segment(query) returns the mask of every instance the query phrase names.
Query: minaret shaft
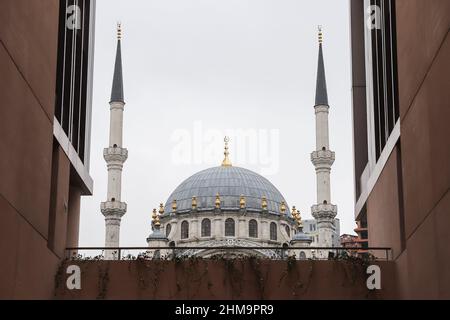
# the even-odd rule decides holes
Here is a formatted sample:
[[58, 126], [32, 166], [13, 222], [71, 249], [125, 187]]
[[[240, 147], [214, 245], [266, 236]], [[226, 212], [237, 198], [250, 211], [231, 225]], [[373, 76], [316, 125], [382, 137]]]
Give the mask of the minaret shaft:
[[122, 147], [123, 141], [123, 120], [124, 104], [120, 102], [111, 103], [110, 114], [110, 133], [109, 146], [112, 147], [116, 146], [117, 147]]
[[[329, 149], [329, 130], [328, 121], [329, 107], [324, 105], [315, 106], [316, 122], [316, 150], [313, 154], [313, 163], [316, 168], [317, 201], [317, 203], [331, 203], [330, 180], [330, 175], [331, 167], [334, 161], [333, 153]], [[322, 161], [314, 161], [319, 159]]]
[[329, 148], [329, 135], [328, 116], [329, 112], [325, 105], [321, 107], [317, 107], [316, 110], [316, 151], [324, 150], [323, 149], [324, 147], [327, 151]]

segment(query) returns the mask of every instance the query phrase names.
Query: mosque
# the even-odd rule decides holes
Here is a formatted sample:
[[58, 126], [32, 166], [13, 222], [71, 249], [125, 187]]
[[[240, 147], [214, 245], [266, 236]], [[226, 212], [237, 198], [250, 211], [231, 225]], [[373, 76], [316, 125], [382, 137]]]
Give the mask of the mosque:
[[[311, 154], [311, 160], [316, 170], [317, 184], [317, 203], [312, 206], [311, 212], [314, 219], [307, 222], [309, 229], [304, 231], [304, 223], [299, 212], [294, 206], [290, 208], [285, 198], [268, 179], [247, 169], [233, 166], [229, 157], [229, 139], [225, 138], [224, 158], [220, 166], [207, 169], [197, 173], [182, 182], [172, 193], [165, 204], [161, 203], [159, 209], [154, 209], [152, 218], [151, 233], [147, 238], [149, 258], [194, 257], [211, 258], [218, 255], [232, 258], [246, 256], [253, 256], [277, 259], [292, 255], [299, 259], [318, 257], [326, 258], [332, 251], [319, 248], [330, 248], [339, 246], [339, 221], [336, 217], [337, 213], [337, 206], [332, 204], [330, 190], [330, 175], [331, 167], [335, 160], [335, 153], [330, 150], [328, 122], [329, 109], [323, 53], [323, 33], [319, 27], [319, 47], [315, 105], [316, 127], [316, 148]], [[123, 166], [128, 156], [128, 150], [122, 146], [123, 116], [125, 106], [122, 71], [121, 44], [122, 31], [119, 24], [116, 58], [110, 105], [110, 136], [109, 147], [103, 150], [108, 169], [108, 184], [107, 201], [101, 204], [101, 211], [105, 218], [106, 229], [105, 236], [105, 248], [119, 248], [120, 222], [127, 210], [127, 204], [121, 200], [121, 183]], [[114, 251], [106, 250], [105, 259], [110, 260], [115, 259]]]

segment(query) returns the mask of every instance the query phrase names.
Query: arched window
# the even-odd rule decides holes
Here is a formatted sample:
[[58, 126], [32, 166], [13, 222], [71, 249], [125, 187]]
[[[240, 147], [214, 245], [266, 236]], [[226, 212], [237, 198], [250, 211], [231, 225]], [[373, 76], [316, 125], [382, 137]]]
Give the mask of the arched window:
[[189, 238], [189, 223], [187, 221], [183, 221], [181, 225], [181, 239], [185, 239]]
[[276, 241], [277, 239], [277, 227], [276, 223], [272, 222], [270, 225], [270, 240]]
[[201, 236], [204, 237], [210, 237], [211, 235], [211, 221], [208, 219], [203, 219], [201, 225]]
[[287, 225], [285, 225], [285, 230], [289, 238], [291, 235], [291, 231], [289, 226]]
[[235, 236], [235, 223], [233, 219], [229, 218], [225, 220], [225, 236]]
[[170, 223], [166, 225], [166, 237], [170, 237], [169, 236], [172, 228]]
[[249, 237], [253, 238], [257, 238], [258, 236], [258, 225], [256, 220], [253, 219], [249, 221]]

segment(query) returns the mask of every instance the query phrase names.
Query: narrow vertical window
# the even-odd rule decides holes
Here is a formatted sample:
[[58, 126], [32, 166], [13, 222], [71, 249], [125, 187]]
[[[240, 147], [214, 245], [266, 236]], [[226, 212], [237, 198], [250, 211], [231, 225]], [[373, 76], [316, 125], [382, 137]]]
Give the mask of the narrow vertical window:
[[181, 225], [181, 239], [188, 239], [189, 237], [189, 223], [187, 221], [183, 221]]
[[258, 225], [256, 220], [253, 219], [249, 221], [249, 237], [253, 238], [257, 238], [258, 236]]
[[225, 236], [235, 236], [235, 221], [233, 219], [229, 218], [225, 220]]
[[291, 236], [291, 232], [289, 231], [291, 231], [289, 226], [285, 225], [285, 230], [289, 238]]
[[211, 235], [211, 221], [208, 219], [203, 219], [201, 225], [201, 236], [204, 237], [210, 237]]
[[170, 237], [169, 236], [171, 232], [171, 228], [172, 230], [171, 225], [170, 223], [166, 225], [166, 237]]
[[277, 227], [276, 223], [272, 222], [270, 225], [270, 240], [276, 241], [277, 239]]

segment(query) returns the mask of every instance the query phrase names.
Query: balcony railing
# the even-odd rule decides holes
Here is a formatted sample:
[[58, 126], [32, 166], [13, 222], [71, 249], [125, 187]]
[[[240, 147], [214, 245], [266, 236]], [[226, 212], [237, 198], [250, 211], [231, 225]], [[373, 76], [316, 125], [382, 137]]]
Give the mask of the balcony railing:
[[[166, 247], [79, 247], [66, 249], [66, 258], [70, 260], [140, 260], [170, 260], [179, 257], [186, 257], [189, 251], [209, 250], [222, 251], [232, 251], [235, 255], [239, 257], [239, 251], [246, 252], [248, 257], [248, 250], [262, 251], [263, 250], [271, 250], [275, 253], [273, 257], [269, 257], [266, 259], [275, 260], [285, 260], [293, 256], [300, 257], [300, 252], [309, 252], [308, 258], [297, 260], [343, 260], [351, 258], [359, 258], [367, 260], [384, 261], [388, 261], [392, 259], [391, 248], [379, 247], [355, 248], [333, 247], [266, 247], [262, 246], [256, 247], [241, 247], [237, 246], [207, 247], [202, 246], [182, 247], [167, 246]], [[155, 258], [154, 255], [149, 255], [149, 252], [157, 251], [170, 253], [162, 258]], [[105, 259], [105, 255], [114, 258], [110, 259]], [[256, 253], [254, 256], [259, 257]]]

